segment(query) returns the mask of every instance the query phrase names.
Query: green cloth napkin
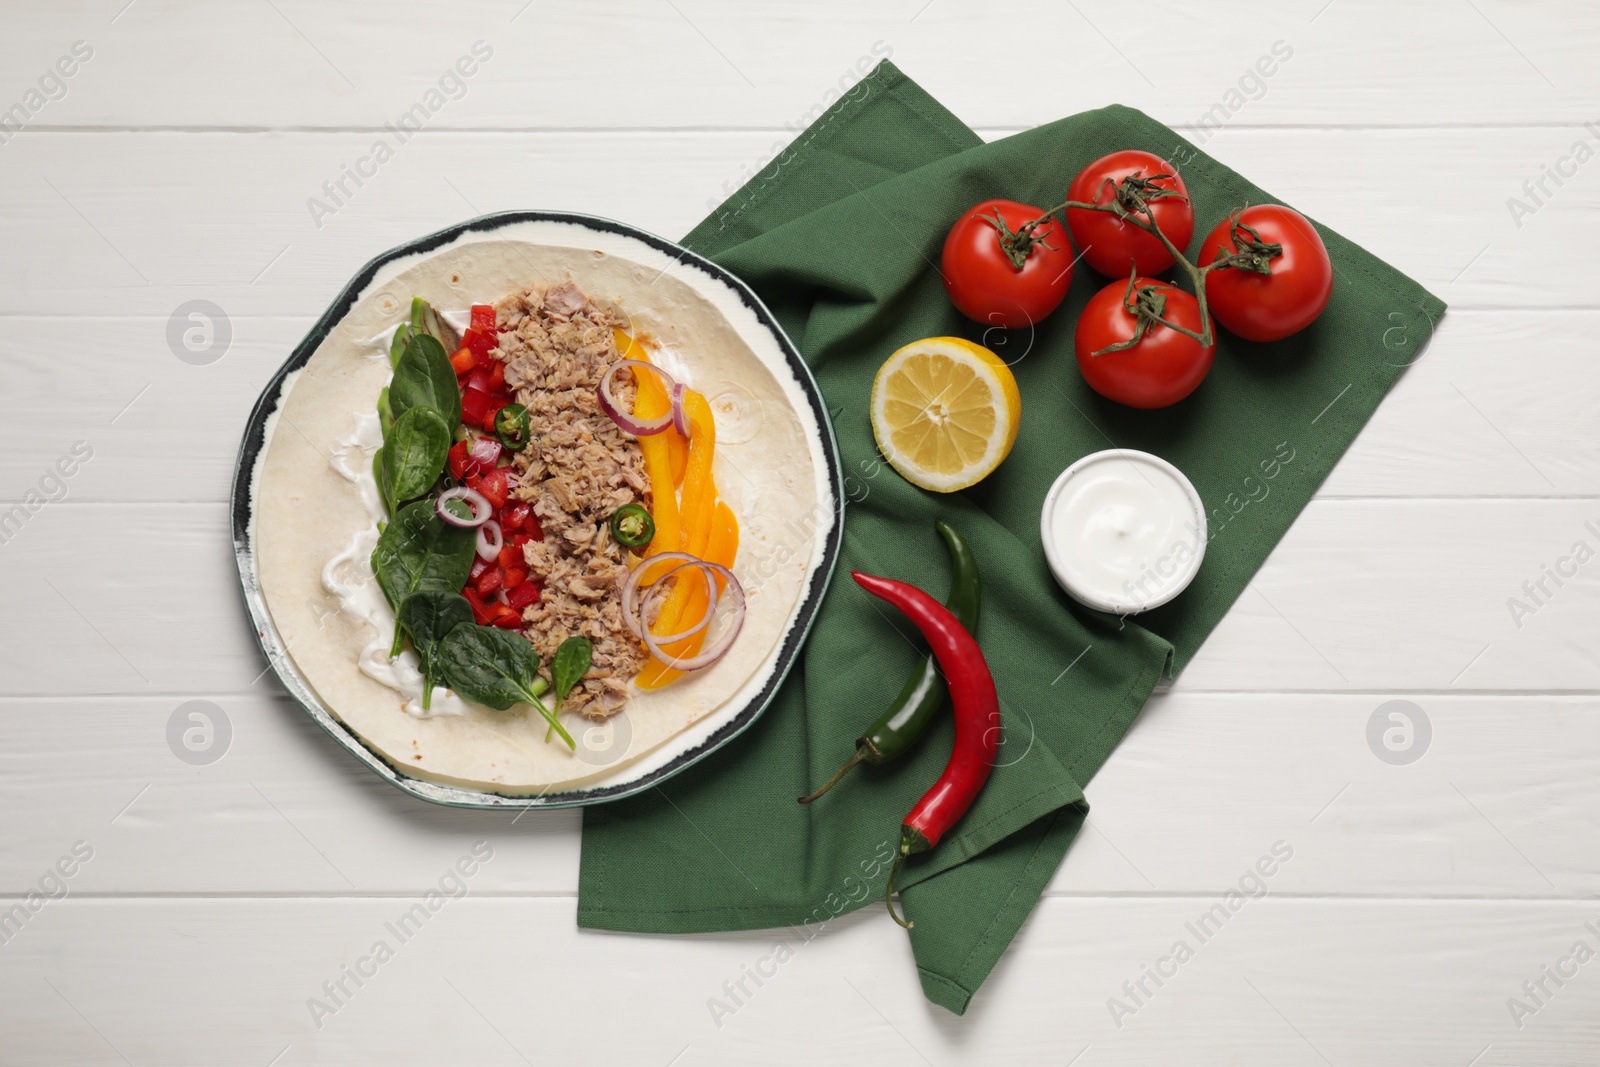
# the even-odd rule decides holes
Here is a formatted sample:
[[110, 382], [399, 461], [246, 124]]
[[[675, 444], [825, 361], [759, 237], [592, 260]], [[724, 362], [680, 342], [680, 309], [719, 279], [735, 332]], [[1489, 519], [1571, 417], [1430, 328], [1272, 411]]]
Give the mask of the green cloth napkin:
[[[634, 798], [585, 810], [578, 924], [654, 934], [776, 928], [791, 947], [824, 931], [838, 914], [880, 902], [901, 819], [947, 762], [954, 730], [945, 718], [900, 763], [860, 769], [814, 806], [794, 803], [848, 758], [861, 731], [898, 691], [918, 652], [910, 625], [848, 580], [851, 568], [908, 581], [942, 598], [948, 591], [948, 560], [932, 521], [947, 518], [973, 543], [984, 587], [979, 637], [997, 682], [1007, 734], [997, 767], [977, 803], [938, 848], [907, 863], [899, 884], [921, 982], [928, 998], [961, 1014], [1032, 909], [1087, 815], [1083, 789], [1122, 738], [1164, 671], [1178, 673], [1236, 599], [1439, 320], [1445, 305], [1414, 282], [1319, 223], [1337, 273], [1332, 301], [1316, 324], [1285, 342], [1258, 346], [1221, 333], [1214, 370], [1192, 397], [1165, 411], [1136, 411], [1105, 400], [1087, 388], [1074, 363], [1073, 328], [1084, 302], [1107, 282], [1081, 262], [1065, 304], [1033, 331], [988, 334], [952, 309], [935, 268], [946, 231], [961, 210], [990, 196], [1054, 206], [1082, 165], [1113, 149], [1144, 148], [1178, 164], [1195, 202], [1197, 243], [1232, 209], [1276, 199], [1140, 112], [1114, 105], [986, 144], [888, 61], [881, 64], [683, 242], [743, 277], [776, 314], [810, 365], [830, 409], [847, 477], [843, 557], [802, 657], [764, 716], [743, 735], [688, 771]], [[1038, 517], [1045, 492], [1063, 468], [1085, 454], [1111, 447], [1140, 448], [1168, 458], [1194, 481], [1212, 518], [1204, 563], [1193, 585], [1169, 605], [1125, 621], [1078, 607], [1055, 584], [1041, 548]], [[1013, 364], [1024, 405], [1020, 434], [1007, 462], [974, 489], [945, 496], [914, 488], [878, 458], [867, 405], [875, 370], [900, 345], [931, 335], [962, 335], [989, 345]]]

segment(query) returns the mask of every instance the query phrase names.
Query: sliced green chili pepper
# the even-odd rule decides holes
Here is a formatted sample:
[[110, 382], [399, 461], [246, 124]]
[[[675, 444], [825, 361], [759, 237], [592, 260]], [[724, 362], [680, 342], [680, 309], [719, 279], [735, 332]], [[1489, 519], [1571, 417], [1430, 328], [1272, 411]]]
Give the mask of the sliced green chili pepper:
[[615, 538], [621, 545], [631, 548], [643, 547], [649, 544], [655, 536], [655, 523], [649, 511], [639, 504], [627, 504], [617, 510], [610, 519], [610, 528]]
[[497, 412], [494, 419], [494, 428], [500, 440], [505, 447], [513, 451], [520, 451], [528, 444], [530, 436], [530, 422], [527, 409], [524, 405], [513, 403], [502, 406]]
[[[890, 706], [857, 740], [857, 750], [834, 775], [815, 792], [798, 800], [802, 804], [808, 804], [824, 794], [860, 763], [881, 764], [896, 758], [907, 750], [926, 729], [946, 700], [948, 689], [931, 653], [925, 653]], [[940, 519], [934, 526], [945, 542], [950, 555], [952, 574], [950, 591], [945, 604], [969, 633], [976, 633], [979, 616], [980, 588], [977, 566], [969, 546], [957, 531]]]

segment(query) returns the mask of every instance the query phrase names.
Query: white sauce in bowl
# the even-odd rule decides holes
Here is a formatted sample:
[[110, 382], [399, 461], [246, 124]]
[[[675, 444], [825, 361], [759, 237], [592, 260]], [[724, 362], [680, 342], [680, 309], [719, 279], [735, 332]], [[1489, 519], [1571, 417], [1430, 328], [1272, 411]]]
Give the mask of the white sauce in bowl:
[[1191, 482], [1176, 467], [1157, 456], [1131, 449], [1114, 449], [1086, 455], [1062, 472], [1046, 496], [1041, 517], [1041, 537], [1052, 572], [1067, 593], [1088, 607], [1118, 614], [1134, 614], [1169, 602], [1191, 582], [1204, 556], [1206, 529], [1203, 505]]

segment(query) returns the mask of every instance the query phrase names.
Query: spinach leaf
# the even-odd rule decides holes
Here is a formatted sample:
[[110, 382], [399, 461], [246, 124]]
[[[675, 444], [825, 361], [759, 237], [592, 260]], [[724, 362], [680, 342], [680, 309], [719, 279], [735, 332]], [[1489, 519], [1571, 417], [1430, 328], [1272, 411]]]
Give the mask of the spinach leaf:
[[460, 392], [453, 369], [442, 344], [430, 335], [423, 334], [412, 337], [396, 366], [389, 388], [389, 406], [397, 421], [406, 411], [416, 407], [431, 407], [442, 415], [451, 434], [460, 421]]
[[402, 323], [397, 328], [391, 340], [390, 355], [391, 367], [397, 366], [401, 357], [414, 335], [412, 328], [409, 323]]
[[372, 555], [373, 570], [390, 606], [397, 611], [407, 595], [421, 591], [458, 592], [465, 584], [475, 556], [476, 530], [454, 527], [437, 518], [432, 500], [421, 500], [401, 508], [382, 533]]
[[522, 702], [533, 705], [571, 749], [575, 749], [574, 739], [538, 697], [547, 687], [543, 678], [538, 675], [539, 657], [525, 637], [507, 630], [471, 624], [458, 626], [444, 638], [436, 657], [441, 680], [465, 699], [502, 711]]
[[438, 649], [445, 637], [459, 625], [473, 625], [473, 615], [470, 605], [463, 596], [456, 592], [423, 591], [410, 594], [405, 598], [397, 615], [398, 624], [409, 635], [418, 655], [420, 668], [424, 678], [422, 706], [427, 711], [431, 706], [431, 692], [437, 683], [438, 671]]
[[439, 341], [447, 353], [459, 348], [459, 339], [454, 330], [426, 301], [419, 297], [413, 297], [410, 321], [402, 324], [396, 329], [391, 342], [390, 353], [391, 366], [396, 366], [411, 340], [418, 335], [427, 334]]
[[384, 471], [384, 461], [385, 447], [380, 447], [374, 454], [372, 462], [372, 472], [380, 494], [380, 498], [386, 513], [392, 517], [395, 513], [395, 501], [393, 500], [391, 488], [386, 482]]
[[395, 421], [392, 433], [383, 448], [383, 459], [380, 470], [380, 489], [385, 489], [388, 499], [402, 503], [421, 497], [429, 491], [443, 470], [451, 443], [451, 430], [439, 413], [431, 407], [418, 406], [408, 409]]
[[380, 392], [377, 407], [383, 439], [387, 441], [395, 420], [394, 415], [389, 404], [389, 390], [386, 385]]
[[[551, 671], [553, 682], [553, 704], [555, 711], [559, 712], [567, 696], [589, 670], [592, 663], [593, 648], [589, 638], [574, 635], [562, 642], [552, 660]], [[547, 730], [546, 741], [550, 740], [550, 731]]]

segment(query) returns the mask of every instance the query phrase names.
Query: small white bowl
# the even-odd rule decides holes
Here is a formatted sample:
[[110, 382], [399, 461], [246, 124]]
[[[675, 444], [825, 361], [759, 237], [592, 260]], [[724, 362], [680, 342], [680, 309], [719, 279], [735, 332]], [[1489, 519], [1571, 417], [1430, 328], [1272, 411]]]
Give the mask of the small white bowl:
[[[1136, 614], [1168, 603], [1190, 584], [1203, 561], [1207, 532], [1204, 504], [1190, 480], [1176, 467], [1156, 455], [1133, 449], [1109, 449], [1084, 456], [1066, 468], [1051, 486], [1042, 506], [1040, 532], [1048, 563], [1059, 584], [1072, 598], [1092, 609], [1120, 615]], [[1058, 541], [1062, 523], [1070, 519], [1056, 515], [1069, 488], [1076, 482], [1081, 490], [1091, 488], [1090, 477], [1116, 469], [1100, 465], [1122, 464], [1130, 478], [1138, 478], [1146, 488], [1148, 513], [1170, 512], [1173, 497], [1185, 499], [1193, 516], [1176, 515], [1167, 524], [1183, 523], [1189, 536], [1166, 541], [1148, 553], [1156, 558], [1141, 558], [1118, 569], [1113, 562], [1103, 569], [1096, 583], [1087, 561], [1072, 558], [1072, 552]], [[1095, 517], [1123, 518], [1140, 516], [1136, 501], [1123, 507], [1124, 516], [1108, 515], [1112, 508], [1100, 508]], [[1124, 577], [1121, 593], [1107, 588], [1107, 583]], [[1126, 536], [1126, 521], [1114, 536]], [[1164, 565], [1171, 565], [1170, 573], [1160, 573]], [[1157, 497], [1167, 495], [1165, 503]]]

